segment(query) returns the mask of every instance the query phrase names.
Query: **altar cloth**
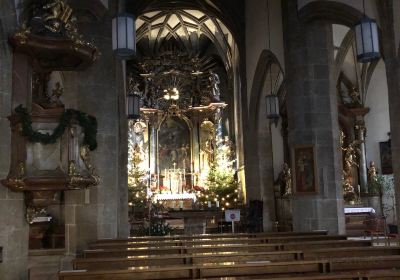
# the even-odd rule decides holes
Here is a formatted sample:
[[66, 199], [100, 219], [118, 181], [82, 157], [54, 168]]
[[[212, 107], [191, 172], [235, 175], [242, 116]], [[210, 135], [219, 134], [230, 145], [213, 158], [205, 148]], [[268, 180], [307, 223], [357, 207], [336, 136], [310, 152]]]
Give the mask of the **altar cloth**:
[[373, 214], [377, 212], [371, 207], [346, 207], [348, 208], [344, 208], [344, 213], [347, 214], [367, 213], [371, 213]]

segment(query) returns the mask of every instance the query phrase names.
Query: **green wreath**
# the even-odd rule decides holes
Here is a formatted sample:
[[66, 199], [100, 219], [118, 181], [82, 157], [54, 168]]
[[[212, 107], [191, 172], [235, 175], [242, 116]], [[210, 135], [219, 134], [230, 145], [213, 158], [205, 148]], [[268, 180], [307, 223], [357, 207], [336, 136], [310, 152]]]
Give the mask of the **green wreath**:
[[19, 116], [22, 127], [22, 135], [26, 137], [29, 142], [48, 144], [55, 143], [57, 139], [61, 137], [64, 133], [65, 129], [70, 125], [73, 119], [77, 120], [79, 124], [83, 129], [84, 135], [83, 144], [88, 146], [90, 150], [95, 150], [97, 147], [97, 142], [96, 138], [97, 132], [97, 122], [96, 118], [83, 112], [77, 110], [71, 109], [66, 109], [60, 118], [58, 126], [55, 128], [51, 134], [47, 133], [43, 133], [33, 130], [31, 117], [26, 108], [22, 107], [22, 105], [15, 108], [15, 113]]

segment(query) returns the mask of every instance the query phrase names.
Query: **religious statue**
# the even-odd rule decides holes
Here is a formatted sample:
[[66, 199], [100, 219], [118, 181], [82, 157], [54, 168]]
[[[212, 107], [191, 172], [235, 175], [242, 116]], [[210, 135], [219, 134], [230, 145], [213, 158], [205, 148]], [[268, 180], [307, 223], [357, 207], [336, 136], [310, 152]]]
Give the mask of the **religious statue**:
[[141, 95], [141, 92], [139, 88], [140, 84], [137, 82], [135, 80], [132, 73], [130, 73], [128, 77], [128, 92], [133, 93], [139, 95]]
[[68, 22], [72, 12], [72, 10], [68, 5], [67, 6], [63, 0], [54, 0], [42, 7], [45, 11], [46, 9], [46, 13], [43, 17], [44, 24], [45, 28], [54, 33], [58, 33], [61, 31], [62, 27], [62, 23], [66, 24]]
[[208, 163], [210, 164], [214, 162], [214, 153], [215, 145], [214, 134], [211, 132], [210, 132], [207, 139], [205, 143], [204, 151], [206, 154], [208, 159]]
[[344, 161], [344, 171], [346, 176], [351, 176], [352, 174], [352, 169], [355, 165], [357, 167], [359, 166], [356, 161], [357, 155], [361, 153], [361, 151], [357, 148], [355, 147], [360, 144], [360, 140], [354, 140], [353, 142], [349, 144], [347, 148], [343, 148], [341, 149], [345, 152]]
[[56, 82], [55, 87], [52, 91], [52, 93], [49, 97], [50, 103], [54, 106], [60, 107], [63, 106], [62, 101], [61, 103], [60, 97], [61, 97], [63, 93], [63, 89], [61, 86], [60, 82]]
[[282, 177], [282, 181], [284, 188], [283, 196], [290, 196], [292, 193], [292, 180], [291, 169], [290, 169], [288, 164], [286, 163], [283, 164]]
[[361, 105], [360, 93], [359, 92], [357, 88], [353, 87], [349, 92], [349, 95], [352, 100], [353, 105], [357, 105], [357, 106]]
[[220, 91], [219, 87], [220, 81], [218, 74], [214, 73], [211, 69], [209, 73], [209, 78], [211, 90], [214, 101], [220, 101]]
[[374, 161], [371, 161], [370, 164], [370, 166], [368, 170], [368, 180], [371, 182], [376, 182], [377, 180], [377, 174], [375, 165]]

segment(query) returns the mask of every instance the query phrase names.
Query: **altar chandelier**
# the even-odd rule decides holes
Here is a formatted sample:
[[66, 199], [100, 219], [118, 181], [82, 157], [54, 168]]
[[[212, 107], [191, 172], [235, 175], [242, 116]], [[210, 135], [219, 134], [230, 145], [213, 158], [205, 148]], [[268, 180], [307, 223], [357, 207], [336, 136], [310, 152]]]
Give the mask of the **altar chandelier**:
[[175, 101], [179, 99], [179, 92], [177, 88], [175, 86], [174, 88], [170, 89], [172, 88], [164, 89], [164, 94], [163, 98], [166, 100], [173, 100]]

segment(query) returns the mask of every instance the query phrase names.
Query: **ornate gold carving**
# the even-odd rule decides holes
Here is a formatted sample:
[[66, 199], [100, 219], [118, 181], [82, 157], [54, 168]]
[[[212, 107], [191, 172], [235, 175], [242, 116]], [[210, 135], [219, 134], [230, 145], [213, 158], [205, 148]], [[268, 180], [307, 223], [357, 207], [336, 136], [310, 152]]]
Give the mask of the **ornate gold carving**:
[[68, 185], [72, 188], [76, 188], [80, 189], [98, 185], [100, 181], [100, 177], [96, 175], [94, 168], [91, 163], [90, 158], [90, 151], [88, 146], [82, 146], [80, 149], [80, 156], [85, 165], [86, 168], [89, 173], [89, 176], [85, 176], [78, 172], [76, 162], [73, 160], [69, 161], [68, 170]]
[[38, 207], [27, 206], [26, 211], [26, 219], [29, 224], [32, 224], [34, 219], [38, 217], [42, 217], [47, 215], [47, 213], [46, 208]]
[[23, 162], [19, 162], [14, 171], [13, 174], [3, 181], [3, 184], [8, 187], [15, 191], [22, 191], [25, 189], [26, 185], [24, 181], [24, 179], [26, 176], [25, 169], [25, 165]]
[[26, 44], [28, 36], [27, 35], [31, 33], [30, 29], [28, 28], [27, 28], [26, 24], [22, 24], [21, 29], [16, 33], [15, 33], [14, 37], [22, 44]]
[[371, 161], [370, 164], [370, 166], [368, 170], [368, 180], [371, 182], [376, 182], [377, 180], [377, 173], [374, 161]]

